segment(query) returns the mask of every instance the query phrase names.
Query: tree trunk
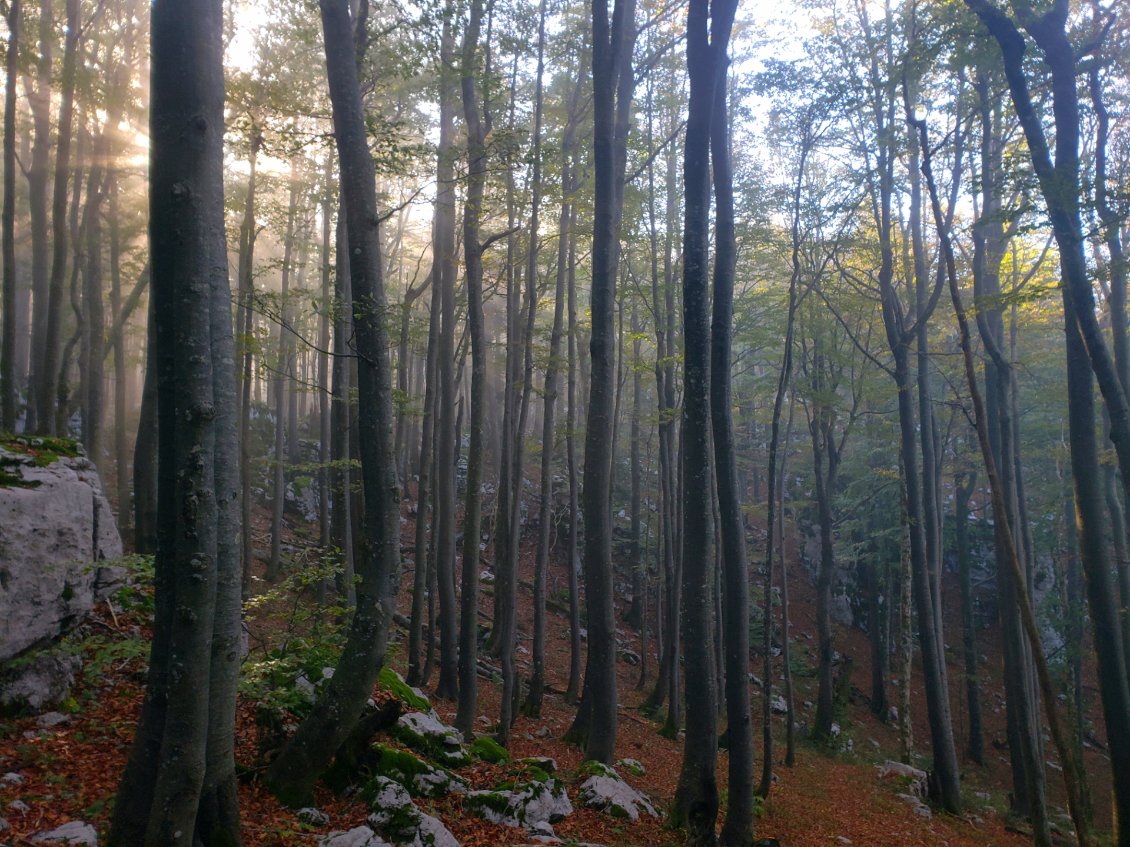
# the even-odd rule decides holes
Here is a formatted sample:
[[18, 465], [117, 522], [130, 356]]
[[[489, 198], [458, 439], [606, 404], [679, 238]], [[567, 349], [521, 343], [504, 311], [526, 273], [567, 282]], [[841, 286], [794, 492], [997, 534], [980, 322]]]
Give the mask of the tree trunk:
[[[753, 732], [749, 690], [749, 579], [744, 521], [741, 510], [741, 490], [736, 469], [736, 449], [732, 418], [731, 357], [736, 244], [725, 55], [719, 56], [710, 131], [710, 144], [715, 196], [715, 259], [711, 331], [710, 410], [712, 428], [722, 571], [721, 590], [725, 680], [725, 705], [727, 721], [729, 802], [720, 840], [725, 846], [744, 847], [751, 842], [753, 827]], [[636, 368], [637, 422], [638, 412], [639, 372]]]
[[19, 37], [21, 10], [20, 0], [11, 0], [8, 10], [7, 21], [9, 32], [6, 59], [6, 80], [4, 113], [3, 162], [4, 182], [2, 220], [2, 301], [3, 323], [0, 329], [0, 431], [15, 432], [17, 419], [16, 348], [16, 271], [15, 248], [16, 118], [16, 92], [19, 55]]
[[636, 35], [635, 0], [616, 0], [610, 21], [607, 0], [592, 0], [592, 34], [594, 205], [591, 302], [592, 330], [590, 339], [591, 373], [585, 435], [584, 480], [581, 501], [585, 531], [583, 553], [589, 646], [582, 698], [586, 707], [580, 710], [570, 730], [571, 737], [583, 743], [585, 758], [610, 763], [615, 755], [617, 720], [617, 694], [610, 495], [614, 392], [615, 387], [613, 323], [626, 160], [626, 150], [633, 86], [632, 53]]
[[459, 689], [455, 725], [468, 741], [473, 737], [477, 706], [477, 674], [481, 499], [481, 484], [484, 442], [484, 410], [487, 375], [487, 356], [482, 299], [482, 244], [480, 240], [480, 224], [487, 166], [486, 129], [483, 122], [476, 87], [477, 64], [476, 59], [482, 19], [482, 0], [471, 0], [468, 22], [464, 33], [461, 64], [461, 88], [468, 147], [468, 171], [463, 226], [468, 319], [472, 359], [467, 484], [464, 511], [458, 675]]
[[159, 414], [159, 536], [156, 572], [156, 613], [147, 692], [138, 729], [119, 791], [109, 843], [154, 845], [238, 844], [240, 840], [233, 751], [239, 626], [238, 559], [233, 542], [237, 530], [236, 503], [233, 356], [223, 208], [223, 77], [220, 3], [155, 3], [152, 12], [151, 200], [150, 224]]
[[358, 569], [357, 603], [347, 640], [334, 674], [306, 719], [272, 765], [267, 776], [272, 791], [286, 803], [298, 805], [310, 802], [313, 785], [357, 723], [383, 663], [400, 562], [399, 523], [399, 492], [393, 455], [393, 425], [391, 379], [387, 334], [383, 325], [385, 298], [373, 159], [369, 153], [357, 68], [348, 0], [321, 0], [320, 6], [325, 42], [326, 61], [350, 251], [350, 273], [358, 360], [359, 440], [365, 512]]

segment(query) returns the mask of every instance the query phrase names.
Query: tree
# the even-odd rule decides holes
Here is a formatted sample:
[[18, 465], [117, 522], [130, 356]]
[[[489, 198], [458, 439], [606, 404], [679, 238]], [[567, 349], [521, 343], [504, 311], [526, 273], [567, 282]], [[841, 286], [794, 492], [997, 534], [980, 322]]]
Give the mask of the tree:
[[373, 159], [369, 151], [354, 46], [354, 26], [364, 27], [364, 18], [353, 19], [348, 0], [321, 0], [320, 8], [350, 259], [349, 264], [358, 365], [359, 434], [364, 511], [362, 546], [358, 554], [356, 604], [346, 642], [333, 677], [300, 727], [272, 764], [266, 778], [273, 792], [285, 802], [297, 806], [309, 802], [313, 785], [358, 722], [384, 659], [400, 562], [399, 501], [393, 446], [393, 423], [391, 377], [387, 333], [384, 326], [385, 297]]
[[592, 261], [592, 331], [590, 339], [591, 375], [585, 435], [584, 480], [581, 502], [585, 530], [582, 559], [584, 572], [589, 646], [581, 706], [568, 735], [583, 743], [586, 758], [609, 763], [615, 755], [617, 696], [610, 495], [615, 376], [613, 322], [630, 111], [634, 81], [632, 55], [636, 35], [635, 0], [615, 0], [610, 21], [607, 0], [592, 0], [592, 42], [594, 209]]
[[[711, 192], [710, 165], [712, 150], [722, 161], [715, 160], [719, 235], [714, 280], [723, 287], [715, 316], [720, 337], [714, 363], [724, 367], [727, 363], [728, 324], [727, 303], [732, 297], [734, 250], [732, 187], [729, 181], [728, 132], [725, 91], [728, 43], [737, 4], [731, 0], [691, 0], [687, 21], [687, 65], [690, 82], [684, 152], [685, 211], [683, 249], [683, 315], [685, 375], [682, 434], [683, 492], [683, 632], [686, 654], [686, 733], [678, 788], [676, 792], [676, 818], [687, 825], [687, 845], [717, 844], [715, 830], [718, 805], [716, 774], [717, 740], [717, 683], [711, 647], [715, 607], [713, 560], [711, 389], [715, 391], [714, 410], [720, 413], [715, 425], [727, 443], [728, 402], [723, 410], [719, 404], [726, 399], [729, 370], [714, 374], [711, 369], [711, 333], [709, 304], [709, 219]], [[732, 472], [732, 457], [725, 457], [726, 445], [721, 450], [729, 465], [721, 494], [726, 504], [728, 588], [739, 582], [737, 601], [747, 608], [740, 595], [745, 582], [742, 530]], [[752, 762], [748, 760], [740, 771], [739, 802], [750, 806], [746, 821], [727, 833], [748, 840], [752, 814]], [[735, 702], [735, 714], [748, 725], [748, 703]], [[744, 758], [752, 755], [751, 733], [736, 754]], [[752, 733], [740, 723], [733, 729]], [[749, 674], [742, 660], [740, 676]]]
[[21, 8], [19, 0], [11, 0], [7, 16], [9, 34], [6, 59], [6, 80], [4, 113], [3, 160], [4, 183], [2, 221], [2, 296], [3, 324], [0, 328], [0, 430], [15, 431], [17, 411], [16, 357], [16, 303], [15, 208], [16, 87], [19, 56], [19, 39]]
[[1111, 432], [1125, 486], [1130, 484], [1130, 416], [1114, 364], [1098, 326], [1084, 255], [1080, 214], [1079, 131], [1076, 54], [1065, 30], [1069, 7], [1065, 0], [1057, 0], [1047, 12], [1039, 16], [1025, 5], [1019, 19], [1038, 47], [1051, 76], [1055, 130], [1054, 160], [1039, 116], [1032, 100], [1023, 59], [1028, 45], [1012, 19], [984, 0], [965, 0], [999, 46], [1013, 105], [1026, 139], [1059, 250], [1067, 340], [1070, 443], [1081, 560], [1085, 576], [1099, 670], [1099, 683], [1110, 746], [1117, 820], [1124, 822], [1118, 835], [1121, 845], [1130, 844], [1130, 759], [1130, 698], [1120, 622], [1103, 534], [1103, 502], [1099, 480], [1091, 369], [1097, 378], [1110, 418]]
[[154, 307], [153, 343], [156, 347], [159, 457], [155, 624], [145, 702], [115, 806], [109, 841], [115, 845], [234, 845], [240, 842], [233, 748], [239, 630], [239, 573], [233, 345], [223, 209], [223, 125], [222, 9], [219, 1], [173, 2], [158, 0], [152, 7], [150, 235]]

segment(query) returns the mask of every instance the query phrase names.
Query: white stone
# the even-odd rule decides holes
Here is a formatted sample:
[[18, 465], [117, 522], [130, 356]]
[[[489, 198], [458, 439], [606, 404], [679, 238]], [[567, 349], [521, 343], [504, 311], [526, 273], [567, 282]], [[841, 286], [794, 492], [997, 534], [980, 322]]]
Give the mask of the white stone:
[[122, 545], [113, 516], [94, 466], [85, 458], [62, 458], [44, 467], [35, 467], [23, 454], [0, 448], [0, 464], [7, 472], [20, 475], [27, 485], [0, 487], [0, 662], [13, 658], [29, 648], [53, 638], [82, 617], [121, 583], [122, 570], [97, 564], [122, 556]]
[[579, 797], [581, 803], [586, 806], [604, 811], [616, 817], [623, 817], [633, 821], [637, 821], [642, 811], [653, 817], [659, 817], [658, 813], [647, 798], [620, 778], [601, 774], [597, 774], [588, 778], [581, 786]]
[[89, 824], [79, 821], [71, 821], [49, 831], [37, 833], [31, 836], [29, 840], [34, 843], [77, 845], [84, 847], [97, 847], [98, 842], [96, 829]]

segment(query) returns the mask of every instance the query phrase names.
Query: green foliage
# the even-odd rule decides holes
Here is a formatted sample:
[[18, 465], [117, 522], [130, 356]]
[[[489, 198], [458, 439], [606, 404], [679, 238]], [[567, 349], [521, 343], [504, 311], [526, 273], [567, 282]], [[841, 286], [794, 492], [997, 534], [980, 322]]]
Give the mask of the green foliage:
[[282, 619], [283, 627], [277, 645], [258, 655], [251, 653], [243, 664], [240, 686], [241, 692], [267, 709], [285, 709], [301, 717], [311, 706], [308, 694], [296, 687], [295, 682], [301, 674], [315, 682], [322, 679], [322, 668], [336, 666], [346, 636], [348, 608], [340, 607], [317, 607], [298, 602], [302, 597], [321, 582], [332, 581], [339, 568], [338, 562], [332, 557], [292, 573], [272, 589], [247, 601], [244, 605], [245, 613], [255, 611], [268, 618]]

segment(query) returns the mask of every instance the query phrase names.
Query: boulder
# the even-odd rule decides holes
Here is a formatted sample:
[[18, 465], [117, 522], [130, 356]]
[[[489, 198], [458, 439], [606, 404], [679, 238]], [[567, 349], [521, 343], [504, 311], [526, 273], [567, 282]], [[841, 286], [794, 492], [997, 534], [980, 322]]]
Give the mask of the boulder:
[[458, 730], [445, 724], [432, 712], [411, 712], [400, 717], [392, 731], [393, 736], [418, 753], [434, 760], [447, 767], [458, 767], [469, 763], [472, 759], [462, 744], [462, 737]]
[[25, 657], [11, 663], [0, 672], [0, 705], [9, 709], [26, 709], [35, 712], [59, 703], [66, 699], [74, 682], [75, 674], [83, 665], [80, 656], [66, 654], [60, 650], [44, 650]]
[[911, 765], [896, 761], [889, 760], [878, 766], [878, 777], [882, 779], [893, 777], [902, 779], [909, 787], [912, 795], [922, 800], [928, 795], [928, 776], [926, 772]]
[[463, 806], [492, 823], [506, 826], [534, 829], [543, 823], [551, 823], [562, 819], [574, 811], [563, 785], [553, 778], [520, 784], [511, 789], [485, 790], [468, 792]]
[[41, 832], [32, 835], [29, 840], [33, 843], [40, 844], [79, 845], [83, 847], [98, 847], [97, 833], [94, 827], [89, 824], [79, 821], [71, 821], [49, 831]]
[[121, 569], [99, 564], [122, 556], [122, 546], [115, 522], [95, 468], [73, 442], [52, 439], [20, 438], [0, 446], [0, 663], [9, 660], [35, 646], [50, 641], [84, 617], [102, 599], [119, 586], [124, 575]]
[[411, 847], [460, 847], [456, 839], [439, 819], [425, 813], [416, 807], [405, 787], [386, 777], [378, 776], [368, 784], [363, 795], [369, 803], [372, 812], [367, 820], [369, 830], [389, 839], [396, 844]]
[[654, 817], [660, 816], [648, 799], [622, 779], [611, 767], [595, 762], [586, 762], [582, 767], [582, 771], [590, 774], [581, 787], [579, 795], [580, 802], [587, 807], [603, 811], [614, 817], [625, 818], [635, 822], [642, 812]]
[[298, 810], [296, 817], [302, 822], [312, 826], [324, 826], [329, 823], [329, 815], [319, 809], [312, 807], [305, 807]]
[[446, 769], [432, 764], [409, 752], [397, 749], [378, 743], [371, 748], [375, 758], [374, 773], [392, 780], [405, 788], [414, 796], [435, 797], [454, 792], [463, 794], [467, 789], [466, 783]]

